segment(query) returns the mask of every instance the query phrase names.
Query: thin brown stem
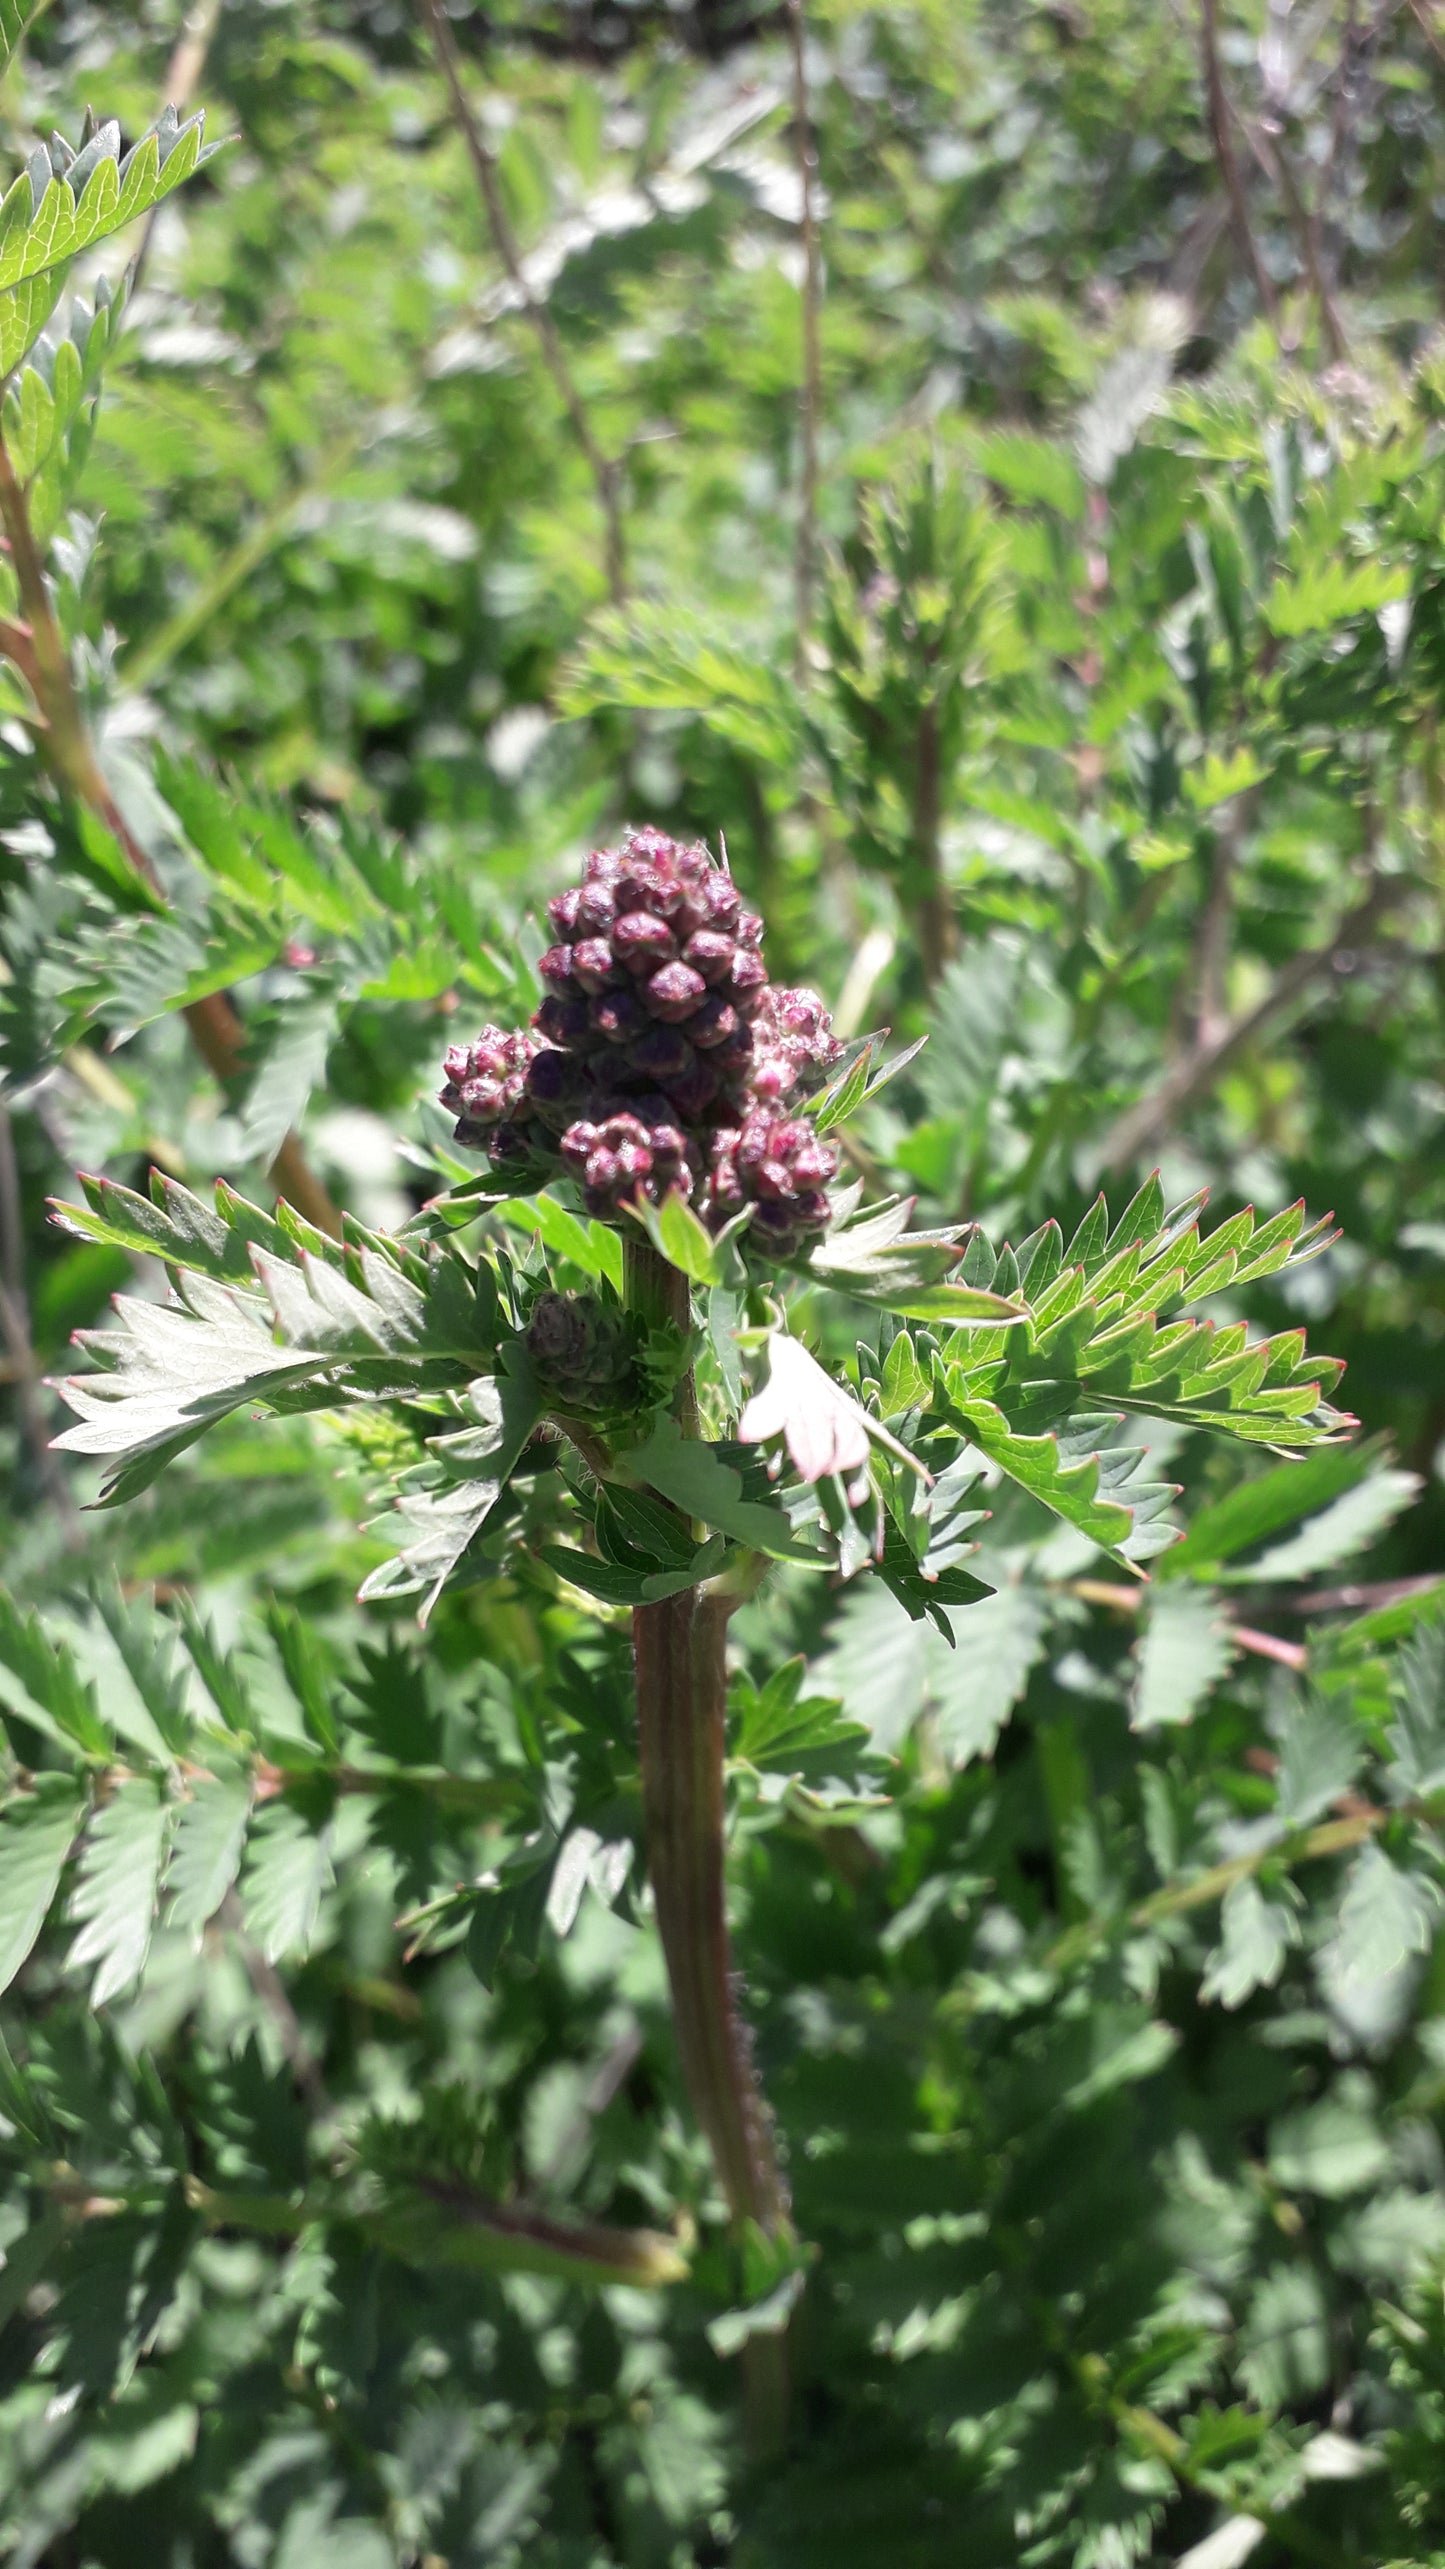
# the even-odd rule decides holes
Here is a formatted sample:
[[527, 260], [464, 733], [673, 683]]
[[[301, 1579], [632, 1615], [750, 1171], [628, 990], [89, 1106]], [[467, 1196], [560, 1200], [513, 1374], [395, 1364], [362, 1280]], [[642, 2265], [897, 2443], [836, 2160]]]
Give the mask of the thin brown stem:
[[1299, 246], [1300, 256], [1320, 318], [1332, 362], [1343, 363], [1348, 357], [1348, 343], [1333, 293], [1325, 275], [1320, 252], [1320, 234], [1316, 214], [1306, 205], [1292, 161], [1280, 132], [1256, 128], [1251, 138], [1262, 165], [1277, 181]]
[[1279, 972], [1261, 999], [1251, 1008], [1230, 1018], [1215, 1036], [1192, 1047], [1147, 1096], [1120, 1116], [1104, 1140], [1097, 1164], [1101, 1172], [1119, 1168], [1171, 1128], [1184, 1110], [1209, 1090], [1225, 1068], [1344, 954], [1358, 948], [1381, 912], [1409, 889], [1403, 878], [1381, 878], [1348, 913], [1327, 945], [1299, 953]]
[[1231, 127], [1231, 113], [1220, 61], [1216, 0], [1201, 0], [1200, 25], [1201, 59], [1207, 112], [1216, 158], [1230, 210], [1237, 247], [1251, 275], [1263, 310], [1277, 331], [1279, 319], [1277, 298], [1253, 233], [1246, 194]]
[[607, 586], [614, 603], [622, 601], [626, 591], [626, 546], [621, 504], [621, 466], [598, 442], [550, 309], [533, 293], [502, 192], [496, 160], [481, 130], [464, 88], [461, 58], [448, 20], [438, 0], [422, 0], [422, 7], [481, 196], [495, 250], [536, 336], [544, 359], [594, 481], [604, 521]]
[[[37, 702], [36, 744], [62, 794], [87, 807], [114, 838], [138, 879], [156, 898], [164, 898], [154, 864], [126, 820], [101, 769], [76, 691], [23, 491], [4, 437], [0, 434], [0, 521], [17, 583], [24, 623], [0, 622], [0, 652], [15, 662]], [[183, 1013], [197, 1051], [223, 1086], [238, 1078], [245, 1064], [245, 1029], [230, 999], [220, 991], [186, 1007]], [[339, 1237], [341, 1219], [324, 1186], [312, 1171], [295, 1136], [287, 1134], [272, 1162], [272, 1178], [305, 1220]]]
[[801, 479], [795, 555], [795, 673], [800, 684], [806, 681], [816, 572], [819, 465], [819, 433], [822, 405], [821, 329], [822, 269], [816, 206], [817, 160], [807, 77], [804, 0], [790, 0], [789, 21], [793, 61], [794, 115], [804, 269], [802, 292], [802, 368], [799, 392]]
[[[164, 100], [183, 115], [202, 77], [220, 15], [221, 0], [198, 0], [198, 5], [187, 11], [165, 75]], [[139, 287], [151, 254], [160, 207], [155, 207], [147, 217], [130, 274], [130, 289], [133, 295]]]

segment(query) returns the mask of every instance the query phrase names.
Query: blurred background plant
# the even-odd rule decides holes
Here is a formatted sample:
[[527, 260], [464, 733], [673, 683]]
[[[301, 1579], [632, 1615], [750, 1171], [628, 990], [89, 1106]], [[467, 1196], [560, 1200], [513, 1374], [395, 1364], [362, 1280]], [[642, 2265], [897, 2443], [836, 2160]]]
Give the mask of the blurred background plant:
[[[694, 2564], [1423, 2562], [1442, 2558], [1445, 2020], [1438, 1820], [1445, 1781], [1445, 1036], [1442, 1027], [1445, 358], [1439, 334], [1445, 39], [1429, 5], [983, 1], [403, 6], [388, 0], [0, 5], [10, 196], [0, 217], [0, 579], [0, 1272], [10, 1489], [0, 1621], [0, 1957], [10, 1974], [0, 2132], [0, 2557], [27, 2564]], [[1190, 1533], [1133, 1588], [1085, 1533], [1003, 1482], [971, 1563], [992, 1594], [913, 1622], [891, 1592], [777, 1573], [734, 1624], [736, 1940], [813, 2273], [795, 2319], [792, 2448], [746, 2459], [734, 2356], [791, 2306], [796, 2277], [729, 2247], [680, 2096], [641, 1874], [625, 1631], [544, 1564], [545, 1475], [450, 1562], [423, 1644], [377, 1508], [425, 1447], [358, 1411], [229, 1424], [119, 1513], [90, 1514], [98, 1476], [49, 1448], [68, 1339], [122, 1288], [160, 1298], [189, 1198], [47, 1226], [76, 1173], [286, 1194], [312, 1224], [399, 1227], [460, 1168], [434, 1095], [448, 1042], [531, 1013], [545, 899], [629, 819], [724, 839], [778, 971], [817, 983], [841, 1024], [928, 1045], [849, 1128], [856, 1175], [1003, 1241], [1162, 1169], [1170, 1202], [1210, 1186], [1215, 1217], [1333, 1206], [1342, 1236], [1312, 1265], [1219, 1293], [1218, 1318], [1309, 1329], [1342, 1357], [1363, 1437], [1286, 1465], [1169, 1425], [1150, 1437]], [[561, 1204], [492, 1221], [594, 1280], [606, 1253]], [[200, 136], [108, 177], [169, 101], [226, 146], [180, 185]], [[847, 1352], [858, 1311], [819, 1292], [809, 1320]]]

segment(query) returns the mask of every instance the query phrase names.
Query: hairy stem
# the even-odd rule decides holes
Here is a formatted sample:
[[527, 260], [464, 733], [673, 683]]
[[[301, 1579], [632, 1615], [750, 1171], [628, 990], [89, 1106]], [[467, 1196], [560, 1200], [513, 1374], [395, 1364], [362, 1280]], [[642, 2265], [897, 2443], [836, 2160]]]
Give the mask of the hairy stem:
[[[709, 2145], [730, 2214], [776, 2234], [787, 2225], [787, 2195], [773, 2145], [770, 2116], [756, 2077], [749, 2033], [738, 2011], [726, 1916], [724, 1791], [727, 1601], [691, 1589], [634, 1610], [634, 1652], [648, 1865], [671, 1992], [677, 2043], [687, 2090]], [[626, 1244], [628, 1299], [635, 1311], [688, 1326], [687, 1280], [645, 1243]], [[689, 1377], [679, 1404], [685, 1426], [695, 1426], [695, 1399]]]
[[[731, 1601], [695, 1589], [633, 1609], [634, 1656], [646, 1850], [683, 2077], [734, 2225], [754, 2223], [772, 2237], [785, 2238], [790, 2230], [788, 2190], [775, 2151], [771, 2116], [757, 2076], [749, 2030], [741, 2014], [726, 1915], [725, 1812], [726, 1635]], [[788, 2351], [781, 2333], [754, 2333], [743, 2347], [743, 2402], [747, 2443], [758, 2459], [777, 2451], [785, 2438], [789, 2389]], [[689, 1328], [691, 1314], [688, 1281], [642, 1240], [624, 1243], [626, 1300], [643, 1318]], [[673, 1405], [686, 1434], [698, 1432], [695, 1386], [689, 1372]]]

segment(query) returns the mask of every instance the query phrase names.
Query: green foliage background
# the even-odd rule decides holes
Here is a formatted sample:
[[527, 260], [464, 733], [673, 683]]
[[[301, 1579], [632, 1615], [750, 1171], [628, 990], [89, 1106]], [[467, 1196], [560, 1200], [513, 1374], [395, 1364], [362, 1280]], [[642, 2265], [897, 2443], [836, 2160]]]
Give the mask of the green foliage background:
[[[1430, 6], [1212, 10], [1154, 0], [812, 0], [804, 14], [822, 285], [816, 581], [800, 651], [805, 334], [798, 115], [787, 13], [511, 0], [451, 20], [525, 290], [509, 279], [419, 13], [390, 0], [51, 0], [0, 89], [8, 170], [94, 107], [128, 149], [179, 85], [227, 147], [130, 227], [90, 248], [49, 232], [20, 270], [31, 196], [0, 217], [0, 285], [61, 292], [51, 338], [19, 364], [3, 404], [111, 808], [59, 794], [38, 746], [15, 600], [0, 674], [0, 1129], [8, 1506], [0, 1653], [0, 2558], [22, 2569], [1230, 2569], [1445, 2561], [1445, 45]], [[750, 2454], [736, 2351], [797, 2293], [762, 2241], [729, 2245], [679, 2081], [638, 1857], [638, 1793], [623, 1609], [558, 1580], [546, 1460], [440, 1533], [418, 1426], [300, 1402], [264, 1424], [244, 1404], [114, 1513], [93, 1514], [98, 1468], [46, 1450], [74, 1329], [165, 1289], [154, 1252], [219, 1275], [238, 1235], [188, 1209], [213, 1180], [268, 1202], [267, 1172], [287, 1133], [362, 1225], [396, 1231], [452, 1177], [440, 1053], [533, 1005], [539, 918], [586, 848], [633, 820], [725, 839], [779, 973], [814, 982], [855, 1032], [927, 1045], [850, 1127], [856, 1174], [994, 1247], [1118, 1211], [1158, 1162], [1163, 1206], [1209, 1188], [1228, 1256], [1195, 1262], [1233, 1365], [1238, 1321], [1345, 1359], [1360, 1436], [1294, 1462], [1213, 1439], [1183, 1414], [1148, 1428], [1147, 1473], [1181, 1486], [1186, 1539], [1130, 1584], [1127, 1512], [1085, 1467], [994, 1457], [915, 1621], [906, 1580], [836, 1582], [781, 1565], [737, 1623], [731, 1888], [759, 2062], [790, 2169], [808, 2263], [789, 2344], [795, 2418], [787, 2450]], [[810, 1287], [810, 1327], [841, 1358], [864, 1336], [880, 1409], [897, 1421], [917, 1397], [909, 1337]], [[606, 1274], [614, 1250], [561, 1206], [492, 1222], [526, 1280], [529, 1219], [565, 1282]], [[1251, 1281], [1249, 1205], [1262, 1223], [1300, 1198], [1340, 1236], [1322, 1257]], [[245, 1052], [219, 1084], [186, 1033], [185, 1007], [232, 994]], [[610, 580], [604, 514], [540, 313], [614, 494], [626, 563]]]

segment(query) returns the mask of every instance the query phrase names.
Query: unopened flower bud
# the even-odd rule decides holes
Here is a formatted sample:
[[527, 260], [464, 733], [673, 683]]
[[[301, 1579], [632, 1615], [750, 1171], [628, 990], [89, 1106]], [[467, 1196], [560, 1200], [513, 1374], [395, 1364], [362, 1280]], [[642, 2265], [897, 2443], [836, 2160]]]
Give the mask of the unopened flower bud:
[[541, 1389], [558, 1410], [587, 1413], [634, 1406], [638, 1390], [635, 1328], [628, 1315], [607, 1305], [594, 1295], [543, 1291], [533, 1304], [525, 1340]]
[[653, 1015], [669, 1023], [681, 1023], [694, 1012], [706, 996], [706, 985], [699, 974], [680, 961], [664, 965], [643, 987], [643, 1003]]

